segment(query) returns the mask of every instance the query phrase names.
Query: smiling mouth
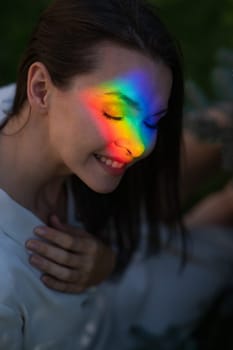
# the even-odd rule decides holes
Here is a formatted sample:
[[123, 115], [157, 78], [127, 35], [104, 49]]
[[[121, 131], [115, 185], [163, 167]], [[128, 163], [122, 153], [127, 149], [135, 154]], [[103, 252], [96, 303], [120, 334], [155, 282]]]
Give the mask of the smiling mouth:
[[98, 160], [102, 163], [114, 169], [123, 169], [127, 164], [128, 163], [119, 162], [113, 159], [109, 158], [105, 156], [97, 155], [99, 154], [94, 154], [95, 158]]

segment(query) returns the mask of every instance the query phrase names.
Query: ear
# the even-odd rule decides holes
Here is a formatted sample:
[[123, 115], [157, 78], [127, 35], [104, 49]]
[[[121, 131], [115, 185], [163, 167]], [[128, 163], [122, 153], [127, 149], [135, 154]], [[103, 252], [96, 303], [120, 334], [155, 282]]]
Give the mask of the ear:
[[47, 111], [49, 103], [49, 98], [51, 90], [53, 85], [49, 74], [46, 68], [43, 64], [39, 62], [34, 62], [30, 67], [28, 72], [27, 87], [27, 94], [29, 103], [31, 107], [45, 113]]

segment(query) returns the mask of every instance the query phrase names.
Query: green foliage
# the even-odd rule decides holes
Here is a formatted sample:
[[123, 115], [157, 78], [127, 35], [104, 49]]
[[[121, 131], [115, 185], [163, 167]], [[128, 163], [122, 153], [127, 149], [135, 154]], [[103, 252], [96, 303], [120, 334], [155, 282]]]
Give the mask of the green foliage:
[[166, 21], [169, 27], [181, 43], [184, 54], [184, 62], [186, 74], [186, 78], [196, 81], [204, 90], [211, 94], [212, 92], [209, 77], [215, 61], [215, 55], [218, 49], [224, 47], [229, 48], [233, 48], [233, 0], [221, 0], [221, 2], [217, 0], [198, 0], [194, 1], [188, 0], [150, 0], [155, 4], [159, 6], [162, 16]]
[[0, 41], [1, 45], [0, 54], [0, 86], [12, 81], [15, 81], [16, 77], [16, 72], [18, 63], [23, 50], [29, 38], [36, 21], [41, 11], [49, 1], [45, 0], [29, 1], [31, 0], [14, 0], [13, 2], [1, 1], [0, 4]]
[[[184, 60], [186, 73], [186, 77], [195, 81], [206, 91], [211, 92], [211, 85], [209, 82], [209, 75], [213, 66], [217, 49], [222, 47], [233, 48], [233, 0], [204, 0], [150, 0], [154, 3], [159, 6], [162, 17], [167, 22], [168, 26], [181, 43], [184, 54]], [[19, 59], [41, 10], [52, 1], [46, 0], [39, 0], [35, 1], [27, 0], [15, 0], [12, 2], [0, 1], [0, 40], [1, 44], [0, 57], [0, 85], [16, 80], [16, 70]]]

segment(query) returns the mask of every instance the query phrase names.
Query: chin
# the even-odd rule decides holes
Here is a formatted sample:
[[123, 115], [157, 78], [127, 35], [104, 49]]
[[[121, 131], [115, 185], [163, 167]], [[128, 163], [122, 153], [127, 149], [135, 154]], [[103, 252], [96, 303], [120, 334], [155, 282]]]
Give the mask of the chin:
[[91, 186], [87, 184], [86, 184], [90, 189], [97, 193], [102, 194], [106, 194], [114, 192], [118, 186], [118, 185], [109, 187], [107, 186]]
[[100, 182], [96, 181], [94, 182], [92, 178], [92, 181], [84, 181], [87, 186], [92, 190], [97, 193], [102, 194], [107, 194], [115, 191], [116, 189], [119, 185], [121, 179], [113, 181], [108, 181]]

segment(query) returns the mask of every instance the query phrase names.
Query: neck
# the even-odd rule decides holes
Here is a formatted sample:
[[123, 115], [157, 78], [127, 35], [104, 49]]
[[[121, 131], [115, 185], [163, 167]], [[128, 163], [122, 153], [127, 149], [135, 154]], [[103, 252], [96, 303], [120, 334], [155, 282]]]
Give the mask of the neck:
[[[65, 180], [69, 174], [60, 166], [49, 146], [49, 138], [46, 132], [46, 128], [41, 126], [36, 125], [34, 120], [29, 119], [27, 123], [23, 123], [23, 128], [18, 128], [19, 124], [25, 116], [23, 114], [22, 119], [13, 118], [2, 130], [0, 134], [0, 165], [1, 169], [0, 176], [0, 187], [4, 190], [17, 202], [34, 213], [43, 220], [47, 222], [48, 218], [51, 212], [56, 213], [61, 211], [61, 202], [65, 200], [64, 184]], [[18, 131], [14, 132], [17, 126]]]

